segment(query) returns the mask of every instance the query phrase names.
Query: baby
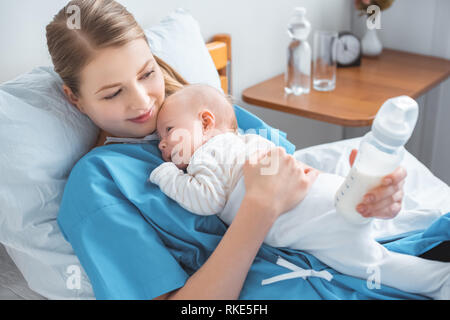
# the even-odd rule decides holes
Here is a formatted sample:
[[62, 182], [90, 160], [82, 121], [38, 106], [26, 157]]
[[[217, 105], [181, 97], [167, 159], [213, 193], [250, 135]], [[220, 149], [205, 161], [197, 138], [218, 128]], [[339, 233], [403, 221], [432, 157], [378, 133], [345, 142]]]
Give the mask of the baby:
[[[237, 124], [232, 104], [228, 100], [220, 91], [205, 85], [189, 85], [166, 99], [158, 115], [157, 122], [157, 131], [161, 141], [159, 147], [165, 162], [151, 172], [150, 181], [158, 185], [165, 194], [176, 201], [187, 210], [200, 215], [210, 215], [215, 214], [229, 226], [239, 208], [245, 192], [242, 170], [245, 159], [256, 152], [264, 152], [276, 145], [258, 134], [240, 134], [237, 130]], [[278, 218], [266, 236], [265, 243], [275, 247], [287, 247], [308, 252], [329, 266], [342, 273], [365, 279], [375, 270], [379, 272], [381, 283], [408, 292], [425, 295], [435, 299], [450, 299], [450, 263], [446, 263], [422, 259], [418, 257], [391, 252], [370, 237], [370, 223], [363, 226], [350, 224], [335, 210], [333, 197], [345, 178], [334, 174], [320, 173], [307, 195], [298, 205]]]

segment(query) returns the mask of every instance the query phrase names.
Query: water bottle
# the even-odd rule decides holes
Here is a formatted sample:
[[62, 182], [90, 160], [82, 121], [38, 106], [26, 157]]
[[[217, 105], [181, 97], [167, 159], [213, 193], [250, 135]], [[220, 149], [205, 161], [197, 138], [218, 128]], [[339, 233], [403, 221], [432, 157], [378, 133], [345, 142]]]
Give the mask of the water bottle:
[[307, 40], [311, 27], [310, 23], [305, 17], [306, 13], [306, 9], [302, 7], [297, 7], [288, 25], [288, 33], [291, 38], [287, 54], [287, 69], [285, 75], [285, 93], [290, 94], [299, 95], [309, 93], [310, 91], [311, 65], [311, 48]]
[[358, 224], [366, 224], [374, 218], [366, 218], [356, 211], [356, 207], [362, 200], [364, 195], [371, 189], [381, 184], [381, 179], [386, 175], [393, 172], [399, 165], [403, 158], [404, 152], [404, 145], [409, 139], [414, 129], [418, 116], [418, 103], [407, 95], [388, 99], [382, 106], [378, 112], [371, 127], [371, 131], [366, 134], [361, 141], [355, 162], [345, 180], [336, 193], [335, 198], [335, 206], [337, 211], [347, 220], [351, 223]]

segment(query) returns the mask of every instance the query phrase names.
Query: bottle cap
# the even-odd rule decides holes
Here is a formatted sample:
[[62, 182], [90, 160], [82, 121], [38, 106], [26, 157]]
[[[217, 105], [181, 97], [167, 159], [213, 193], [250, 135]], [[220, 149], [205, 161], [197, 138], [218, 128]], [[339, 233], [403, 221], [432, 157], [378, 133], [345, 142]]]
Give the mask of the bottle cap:
[[294, 13], [290, 20], [288, 24], [288, 33], [290, 37], [295, 39], [306, 40], [309, 34], [311, 28], [311, 24], [306, 18], [306, 9], [303, 7], [294, 7]]
[[407, 96], [401, 96], [389, 99], [382, 105], [382, 106], [378, 112], [372, 125], [372, 133], [374, 137], [384, 144], [393, 147], [399, 147], [404, 145], [408, 141], [411, 136], [417, 121], [418, 115], [418, 105], [415, 100]]
[[294, 9], [296, 13], [302, 16], [305, 16], [306, 14], [306, 8], [302, 7], [295, 7], [295, 9]]

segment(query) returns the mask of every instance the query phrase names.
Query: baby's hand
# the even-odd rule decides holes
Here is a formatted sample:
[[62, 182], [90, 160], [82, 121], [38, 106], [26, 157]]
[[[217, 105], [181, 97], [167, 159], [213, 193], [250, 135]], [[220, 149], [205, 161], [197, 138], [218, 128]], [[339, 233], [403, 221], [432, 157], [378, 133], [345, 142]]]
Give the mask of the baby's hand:
[[[372, 217], [384, 219], [390, 219], [396, 217], [400, 211], [403, 197], [403, 188], [407, 174], [406, 169], [400, 166], [393, 172], [383, 177], [381, 185], [378, 186], [368, 191], [363, 197], [363, 201], [357, 205], [356, 209], [363, 217]], [[357, 150], [353, 149], [350, 155], [350, 164], [352, 167], [357, 154]]]

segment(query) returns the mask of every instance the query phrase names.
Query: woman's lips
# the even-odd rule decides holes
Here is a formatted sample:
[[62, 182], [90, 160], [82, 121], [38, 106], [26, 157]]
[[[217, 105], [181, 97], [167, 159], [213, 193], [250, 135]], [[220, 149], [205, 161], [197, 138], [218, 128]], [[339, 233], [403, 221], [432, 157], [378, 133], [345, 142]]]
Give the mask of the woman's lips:
[[151, 108], [149, 111], [142, 115], [136, 118], [132, 119], [129, 120], [136, 123], [143, 123], [147, 121], [153, 114], [154, 108]]

